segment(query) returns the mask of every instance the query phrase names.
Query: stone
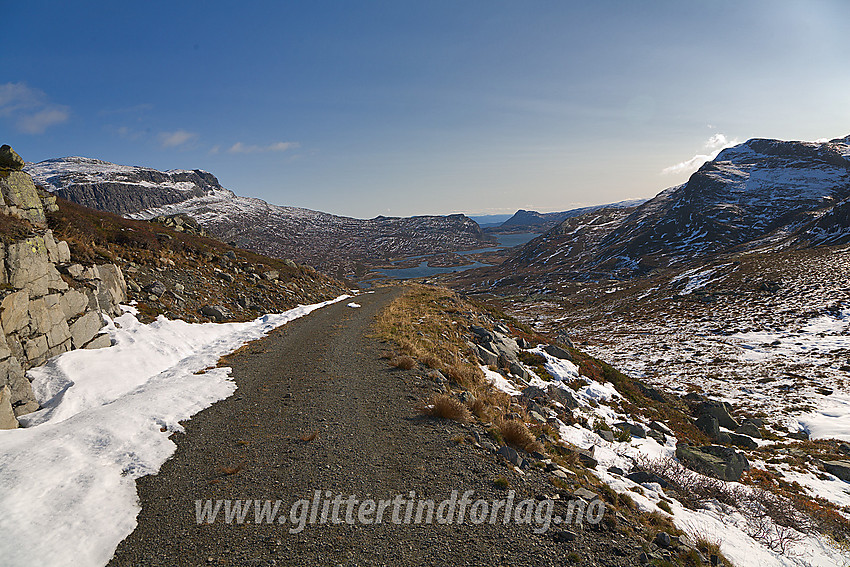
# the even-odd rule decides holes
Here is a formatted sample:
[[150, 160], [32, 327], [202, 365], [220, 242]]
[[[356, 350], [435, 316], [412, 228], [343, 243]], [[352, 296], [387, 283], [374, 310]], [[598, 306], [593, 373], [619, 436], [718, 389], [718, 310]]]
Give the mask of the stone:
[[566, 389], [554, 384], [549, 384], [547, 387], [547, 392], [551, 399], [560, 403], [565, 407], [569, 409], [575, 409], [579, 407], [579, 404], [572, 393]]
[[655, 401], [664, 402], [666, 401], [664, 394], [658, 389], [644, 384], [639, 381], [634, 381], [635, 384], [638, 388], [646, 397]]
[[143, 288], [144, 291], [150, 294], [154, 295], [158, 297], [162, 295], [167, 291], [166, 286], [162, 282], [157, 280], [148, 285]]
[[655, 544], [662, 548], [668, 548], [671, 546], [672, 542], [670, 535], [665, 532], [660, 532], [655, 535], [654, 542]]
[[547, 422], [547, 419], [544, 417], [539, 413], [535, 411], [529, 411], [528, 416], [535, 422], [543, 424]]
[[567, 351], [561, 347], [554, 345], [550, 344], [543, 347], [543, 350], [548, 354], [553, 357], [565, 360], [572, 361], [573, 359], [572, 355]]
[[670, 428], [665, 424], [661, 422], [657, 421], [651, 421], [649, 424], [649, 428], [653, 430], [661, 432], [667, 435], [673, 436], [674, 434]]
[[202, 315], [210, 318], [218, 322], [222, 321], [228, 318], [231, 314], [225, 308], [220, 306], [215, 306], [207, 305], [202, 307], [200, 311]]
[[479, 339], [485, 342], [489, 342], [493, 340], [493, 335], [486, 329], [480, 326], [472, 325], [470, 329]]
[[658, 444], [662, 445], [666, 445], [666, 435], [658, 430], [651, 429], [646, 432], [647, 437], [654, 439]]
[[529, 381], [531, 377], [526, 369], [522, 365], [517, 362], [511, 362], [510, 367], [510, 372], [525, 381]]
[[70, 290], [66, 293], [62, 294], [59, 304], [65, 319], [68, 320], [73, 319], [83, 313], [88, 305], [88, 299], [85, 294], [76, 290]]
[[751, 437], [747, 435], [741, 435], [734, 433], [730, 433], [729, 435], [731, 443], [732, 444], [739, 447], [750, 450], [754, 450], [758, 448], [758, 443]]
[[600, 498], [599, 495], [587, 489], [583, 488], [578, 488], [572, 493], [576, 498], [580, 498], [586, 501], [590, 502]]
[[497, 454], [505, 458], [509, 463], [513, 464], [518, 467], [522, 466], [523, 459], [520, 457], [518, 452], [514, 449], [506, 445], [503, 445], [497, 450]]
[[825, 470], [842, 480], [846, 482], [850, 482], [850, 461], [825, 461], [824, 466]]
[[724, 402], [712, 401], [701, 402], [697, 409], [697, 416], [709, 415], [717, 419], [719, 426], [735, 431], [740, 425], [731, 415], [728, 405]]
[[57, 245], [58, 263], [64, 264], [71, 262], [71, 255], [69, 246], [66, 241], [58, 241]]
[[612, 466], [608, 467], [607, 471], [612, 474], [623, 476], [625, 475], [625, 472], [620, 467]]
[[494, 339], [489, 343], [488, 348], [500, 356], [505, 358], [507, 362], [518, 362], [517, 356], [519, 352], [519, 348], [515, 340], [505, 335], [498, 333], [494, 333]]
[[127, 286], [121, 271], [115, 264], [106, 264], [97, 266], [99, 275], [99, 281], [97, 285], [96, 296], [98, 309], [112, 315], [117, 316], [123, 314], [119, 304], [127, 301]]
[[16, 429], [19, 425], [11, 404], [11, 391], [8, 385], [4, 385], [0, 390], [0, 430]]
[[497, 367], [499, 358], [497, 354], [493, 352], [481, 345], [475, 345], [478, 357], [481, 359], [484, 365], [489, 366]]
[[289, 259], [284, 259], [283, 261], [286, 266], [292, 268], [292, 269], [296, 269], [299, 267], [298, 266], [293, 260]]
[[748, 437], [760, 439], [763, 438], [759, 429], [754, 423], [745, 421], [740, 427], [735, 430], [735, 434], [750, 436]]
[[0, 192], [6, 205], [14, 216], [25, 219], [37, 226], [42, 227], [46, 226], [46, 218], [41, 200], [31, 177], [26, 173], [22, 171], [0, 169]]
[[0, 148], [0, 169], [18, 171], [22, 170], [25, 165], [25, 161], [8, 145], [2, 145]]
[[30, 297], [38, 297], [48, 293], [48, 276], [49, 268], [54, 266], [48, 262], [46, 246], [42, 237], [32, 237], [10, 244], [7, 249], [6, 267], [9, 273], [9, 283], [13, 288], [21, 290], [28, 289]]
[[86, 349], [93, 349], [106, 348], [112, 345], [111, 339], [109, 335], [105, 333], [97, 335], [83, 347]]
[[643, 484], [647, 483], [660, 485], [662, 488], [666, 488], [670, 485], [665, 479], [651, 472], [643, 471], [637, 470], [639, 471], [633, 471], [626, 475], [626, 478], [638, 484]]
[[12, 355], [12, 351], [7, 342], [4, 333], [0, 329], [0, 360], [6, 359]]
[[90, 311], [73, 322], [70, 326], [70, 332], [74, 348], [81, 348], [89, 342], [100, 330], [103, 326], [103, 320], [101, 316], [98, 312]]
[[566, 530], [561, 531], [555, 531], [553, 534], [553, 538], [555, 542], [562, 543], [567, 543], [575, 541], [577, 539], [577, 535], [573, 532]]
[[629, 432], [632, 437], [639, 438], [646, 438], [646, 430], [641, 426], [636, 424], [625, 422], [619, 422], [614, 424], [614, 426], [621, 430]]
[[604, 440], [608, 442], [614, 442], [615, 438], [614, 433], [609, 429], [600, 429], [595, 432]]
[[40, 335], [24, 340], [23, 345], [26, 357], [31, 366], [38, 366], [46, 360], [46, 355], [49, 347], [47, 342], [47, 338], [43, 335]]
[[850, 444], [845, 443], [841, 443], [838, 447], [838, 451], [841, 453], [850, 455]]
[[676, 451], [676, 457], [685, 465], [695, 471], [721, 480], [732, 481], [739, 481], [744, 471], [749, 469], [749, 463], [743, 453], [738, 452], [731, 448], [715, 445], [709, 445], [698, 448], [683, 444], [678, 444]]
[[270, 271], [263, 272], [262, 277], [263, 275], [263, 278], [269, 281], [273, 281], [279, 279], [280, 273], [279, 275], [279, 271], [275, 270], [268, 270]]
[[230, 274], [226, 272], [220, 272], [217, 274], [219, 278], [227, 283], [232, 283], [235, 281], [233, 276]]
[[717, 439], [718, 435], [720, 432], [718, 419], [708, 414], [703, 414], [698, 417], [695, 424], [698, 429], [706, 434], [710, 439]]

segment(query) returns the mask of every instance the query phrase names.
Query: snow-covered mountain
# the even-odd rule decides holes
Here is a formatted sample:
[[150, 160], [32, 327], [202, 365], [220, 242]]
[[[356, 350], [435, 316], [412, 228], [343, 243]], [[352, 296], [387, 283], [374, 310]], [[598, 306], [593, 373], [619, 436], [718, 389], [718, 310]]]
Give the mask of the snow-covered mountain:
[[27, 166], [26, 171], [41, 185], [62, 197], [86, 206], [141, 219], [148, 219], [162, 215], [187, 214], [195, 218], [212, 235], [243, 248], [280, 258], [290, 258], [313, 265], [329, 273], [349, 272], [359, 265], [365, 268], [383, 264], [390, 259], [427, 254], [451, 252], [480, 247], [487, 242], [479, 226], [465, 215], [403, 217], [378, 217], [366, 220], [346, 217], [300, 208], [274, 205], [259, 199], [238, 196], [222, 187], [213, 174], [199, 170], [174, 170], [163, 172], [148, 168], [118, 165], [90, 158], [70, 157], [49, 160]]
[[544, 232], [550, 230], [567, 219], [575, 217], [604, 208], [631, 209], [647, 201], [647, 199], [632, 199], [609, 204], [583, 207], [560, 212], [541, 213], [537, 211], [520, 209], [511, 217], [497, 227], [499, 232], [510, 231], [525, 231]]
[[[836, 243], [848, 238], [850, 198], [850, 140], [850, 136], [825, 142], [789, 142], [756, 138], [721, 152], [716, 159], [703, 165], [685, 184], [668, 189], [630, 212], [600, 209], [566, 220], [553, 230], [528, 244], [501, 268], [512, 273], [520, 269], [568, 275], [629, 275], [730, 251], [749, 249], [790, 239], [795, 244]], [[595, 232], [591, 243], [586, 239], [590, 227]]]

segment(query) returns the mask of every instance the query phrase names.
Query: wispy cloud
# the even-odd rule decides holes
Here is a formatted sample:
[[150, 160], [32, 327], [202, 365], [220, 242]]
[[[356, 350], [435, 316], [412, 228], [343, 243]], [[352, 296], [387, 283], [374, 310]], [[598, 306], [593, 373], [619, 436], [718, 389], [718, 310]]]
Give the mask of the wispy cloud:
[[288, 150], [300, 148], [300, 143], [296, 142], [278, 142], [267, 145], [246, 145], [241, 142], [237, 142], [227, 150], [228, 153], [239, 154], [264, 153], [267, 152], [284, 152]]
[[661, 173], [665, 175], [686, 173], [689, 174], [694, 172], [705, 163], [714, 159], [722, 150], [739, 144], [737, 139], [728, 139], [723, 133], [718, 133], [711, 136], [704, 144], [703, 149], [706, 153], [698, 153], [689, 159], [663, 169]]
[[173, 132], [160, 132], [159, 137], [160, 143], [163, 148], [170, 148], [180, 146], [188, 143], [198, 138], [198, 134], [190, 132], [181, 129]]
[[11, 83], [0, 84], [0, 118], [9, 118], [13, 120], [18, 131], [29, 134], [42, 134], [48, 127], [68, 121], [70, 110], [67, 106], [52, 103], [44, 92], [38, 89], [30, 87], [24, 83]]

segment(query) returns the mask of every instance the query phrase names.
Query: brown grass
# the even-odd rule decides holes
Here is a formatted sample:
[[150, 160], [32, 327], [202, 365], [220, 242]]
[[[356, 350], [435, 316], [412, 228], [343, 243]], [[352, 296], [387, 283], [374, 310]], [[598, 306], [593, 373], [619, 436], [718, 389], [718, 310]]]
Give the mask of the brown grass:
[[244, 464], [241, 463], [234, 466], [221, 466], [217, 469], [222, 476], [231, 476], [238, 473], [244, 468]]
[[502, 420], [498, 425], [500, 433], [506, 444], [518, 449], [529, 452], [539, 451], [543, 451], [543, 446], [534, 436], [523, 421], [512, 419], [507, 420]]
[[419, 410], [422, 414], [445, 419], [466, 423], [472, 420], [472, 416], [466, 405], [460, 401], [446, 394], [439, 394], [431, 398], [432, 399], [425, 405], [421, 406]]
[[416, 367], [417, 363], [413, 357], [406, 355], [400, 355], [390, 359], [389, 364], [395, 368], [403, 370], [410, 370]]

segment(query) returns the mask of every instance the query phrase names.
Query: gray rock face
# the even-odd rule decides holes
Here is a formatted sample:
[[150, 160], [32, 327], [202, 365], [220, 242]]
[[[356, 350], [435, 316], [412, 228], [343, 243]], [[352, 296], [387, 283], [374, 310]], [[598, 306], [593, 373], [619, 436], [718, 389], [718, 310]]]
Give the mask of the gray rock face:
[[697, 418], [695, 425], [711, 439], [717, 439], [720, 432], [718, 420], [714, 417], [707, 414], [703, 414]]
[[739, 481], [744, 471], [749, 470], [749, 462], [743, 454], [729, 447], [710, 445], [697, 448], [683, 444], [679, 444], [676, 450], [676, 456], [685, 466], [705, 475], [728, 481]]
[[[126, 301], [126, 286], [120, 269], [112, 264], [84, 267], [78, 264], [70, 265], [70, 250], [66, 242], [57, 241], [50, 230], [36, 228], [37, 235], [0, 246], [0, 328], [0, 389], [7, 394], [7, 400], [14, 417], [35, 411], [39, 407], [24, 371], [41, 364], [51, 357], [75, 348], [109, 345], [109, 337], [94, 337], [103, 325], [100, 313], [120, 315], [119, 303]], [[55, 206], [55, 198], [39, 195], [28, 175], [20, 171], [0, 169], [0, 186], [3, 207], [0, 211], [0, 223], [6, 213], [28, 218], [37, 227], [44, 218], [44, 207]], [[74, 289], [61, 277], [58, 267], [78, 282]]]

